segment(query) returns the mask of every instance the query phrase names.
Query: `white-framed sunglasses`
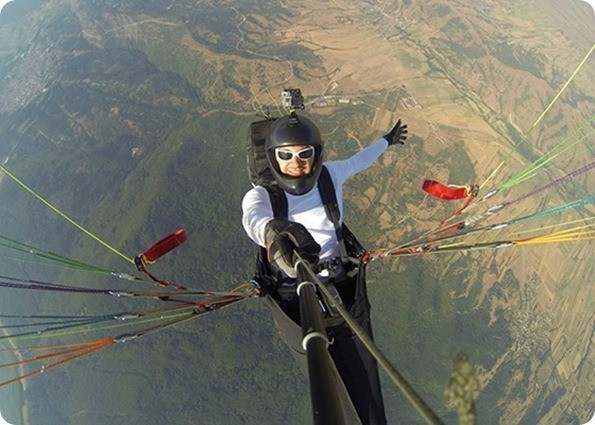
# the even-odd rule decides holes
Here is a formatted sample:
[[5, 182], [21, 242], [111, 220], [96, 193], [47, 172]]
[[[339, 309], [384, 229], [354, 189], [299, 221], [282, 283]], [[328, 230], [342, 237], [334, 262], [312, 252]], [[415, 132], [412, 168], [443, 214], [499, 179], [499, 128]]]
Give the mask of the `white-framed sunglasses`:
[[308, 160], [314, 156], [315, 150], [313, 146], [310, 146], [296, 152], [294, 151], [281, 148], [276, 148], [275, 151], [276, 158], [280, 161], [284, 162], [288, 162], [292, 160], [296, 156], [301, 160]]

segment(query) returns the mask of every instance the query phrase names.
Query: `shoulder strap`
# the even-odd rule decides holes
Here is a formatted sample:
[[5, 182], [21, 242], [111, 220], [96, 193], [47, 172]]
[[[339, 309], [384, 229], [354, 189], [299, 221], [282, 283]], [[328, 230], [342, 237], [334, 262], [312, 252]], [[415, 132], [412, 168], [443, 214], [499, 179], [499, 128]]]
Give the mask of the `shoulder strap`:
[[273, 185], [265, 186], [265, 187], [269, 195], [270, 200], [273, 212], [275, 218], [282, 219], [286, 219], [288, 215], [288, 205], [287, 198], [283, 190], [279, 186]]
[[318, 188], [324, 207], [326, 213], [329, 219], [332, 221], [336, 228], [338, 227], [340, 219], [340, 214], [334, 186], [328, 170], [323, 164], [318, 182]]
[[347, 261], [348, 256], [345, 244], [343, 232], [340, 222], [340, 212], [335, 189], [335, 188], [328, 170], [323, 164], [318, 183], [318, 189], [328, 218], [330, 219], [334, 226], [339, 246], [342, 261]]

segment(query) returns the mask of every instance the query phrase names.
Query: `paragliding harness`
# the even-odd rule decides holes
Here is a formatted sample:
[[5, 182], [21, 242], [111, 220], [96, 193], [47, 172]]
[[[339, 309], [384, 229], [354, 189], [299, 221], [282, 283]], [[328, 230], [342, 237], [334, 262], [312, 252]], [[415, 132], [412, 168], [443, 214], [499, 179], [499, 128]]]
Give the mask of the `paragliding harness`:
[[[386, 419], [376, 361], [340, 315], [335, 315], [327, 301], [319, 294], [320, 303], [326, 313], [324, 323], [329, 339], [334, 342], [328, 347], [337, 372], [337, 381], [342, 389], [341, 396], [346, 415], [354, 423], [386, 425]], [[323, 167], [317, 184], [327, 217], [333, 222], [339, 243], [341, 256], [340, 261], [344, 272], [341, 276], [329, 277], [344, 307], [369, 336], [373, 338], [366, 284], [366, 262], [359, 260], [366, 252], [345, 224], [340, 224], [340, 213], [333, 182], [327, 169]], [[303, 343], [299, 312], [299, 297], [284, 299], [279, 293], [279, 282], [267, 258], [266, 248], [259, 247], [253, 282], [267, 302], [282, 340], [287, 344], [299, 366], [307, 374], [308, 367], [305, 349]], [[250, 142], [248, 148], [248, 172], [253, 186], [261, 185], [267, 189], [275, 218], [287, 219], [288, 204], [285, 192], [277, 185], [269, 168], [265, 146], [266, 137], [274, 118], [252, 122], [250, 129]]]
[[[329, 283], [327, 287], [334, 295], [335, 299], [343, 303], [348, 310], [352, 310], [358, 297], [358, 292], [365, 291], [365, 286], [362, 282], [358, 282], [358, 277], [364, 278], [364, 266], [359, 260], [365, 251], [354, 235], [345, 224], [340, 223], [340, 214], [334, 185], [327, 169], [323, 166], [317, 185], [327, 217], [334, 225], [341, 255], [340, 259], [331, 260], [318, 265], [317, 271], [328, 270], [329, 276]], [[267, 189], [275, 218], [282, 219], [287, 219], [288, 211], [287, 199], [284, 191], [277, 185], [269, 168], [265, 147], [265, 143], [269, 128], [275, 119], [271, 118], [251, 123], [250, 132], [250, 142], [247, 150], [248, 170], [251, 182], [255, 186], [260, 185]], [[275, 299], [294, 321], [299, 322], [299, 315], [295, 292], [288, 297], [280, 295], [279, 290], [281, 283], [279, 276], [272, 268], [267, 259], [267, 253], [265, 247], [259, 247], [256, 263], [256, 269], [253, 281], [263, 295], [267, 294]], [[328, 317], [338, 316], [334, 308], [321, 297], [321, 303]], [[340, 275], [335, 275], [333, 270], [341, 270]], [[364, 292], [362, 301], [367, 302], [367, 297]]]

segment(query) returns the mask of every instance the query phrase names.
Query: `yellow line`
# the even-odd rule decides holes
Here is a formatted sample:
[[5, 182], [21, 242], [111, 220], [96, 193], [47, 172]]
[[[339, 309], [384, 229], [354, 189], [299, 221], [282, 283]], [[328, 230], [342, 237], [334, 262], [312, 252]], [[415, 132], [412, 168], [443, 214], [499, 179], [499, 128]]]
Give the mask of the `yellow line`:
[[499, 170], [505, 163], [505, 161], [502, 161], [484, 182], [480, 185], [479, 189], [481, 190], [495, 175]]
[[567, 81], [562, 88], [550, 103], [544, 111], [531, 127], [525, 136], [535, 127], [536, 127], [541, 120], [561, 95], [576, 75], [580, 70], [591, 54], [595, 49], [595, 44], [594, 44], [574, 72]]
[[550, 243], [569, 242], [589, 240], [595, 239], [595, 235], [591, 235], [593, 236], [575, 237], [561, 238], [557, 238], [541, 240], [541, 239], [537, 240], [533, 240], [518, 242], [515, 243], [515, 245], [525, 245], [545, 243]]

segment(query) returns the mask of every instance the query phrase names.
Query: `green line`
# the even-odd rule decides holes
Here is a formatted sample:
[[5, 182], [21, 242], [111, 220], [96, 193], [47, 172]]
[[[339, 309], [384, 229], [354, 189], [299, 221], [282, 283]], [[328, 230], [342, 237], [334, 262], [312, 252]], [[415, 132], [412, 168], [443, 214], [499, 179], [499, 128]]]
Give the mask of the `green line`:
[[62, 256], [58, 254], [48, 251], [44, 251], [32, 246], [1, 235], [0, 234], [0, 239], [9, 242], [9, 243], [0, 242], [0, 246], [18, 252], [29, 255], [34, 255], [43, 259], [45, 261], [37, 261], [38, 264], [55, 265], [60, 265], [75, 269], [108, 274], [112, 274], [112, 271], [95, 266]]
[[[43, 339], [55, 337], [58, 337], [95, 332], [127, 326], [134, 326], [149, 323], [163, 321], [170, 319], [173, 319], [185, 316], [190, 316], [196, 313], [192, 312], [184, 312], [170, 315], [164, 315], [154, 318], [139, 320], [124, 321], [116, 324], [103, 326], [99, 326], [83, 329], [78, 329], [60, 332], [51, 332], [46, 334], [32, 335], [10, 338], [12, 337], [7, 336], [0, 338], [0, 342], [5, 341], [18, 341], [29, 340], [38, 338]], [[192, 306], [187, 307], [191, 308]]]
[[584, 199], [570, 202], [563, 205], [558, 206], [545, 210], [523, 217], [509, 221], [508, 224], [511, 225], [535, 219], [539, 219], [545, 217], [581, 207], [591, 204], [595, 203], [595, 196], [592, 195]]
[[558, 92], [554, 98], [539, 117], [533, 124], [525, 133], [521, 134], [521, 140], [516, 143], [511, 151], [507, 154], [503, 160], [503, 163], [506, 163], [512, 156], [514, 152], [518, 150], [519, 146], [524, 143], [531, 132], [539, 123], [543, 118], [549, 110], [558, 99], [583, 66], [595, 48], [595, 44], [594, 43], [589, 51], [582, 60], [578, 66], [563, 86]]
[[[189, 312], [184, 312], [167, 315], [160, 315], [159, 317], [137, 320], [133, 319], [124, 321], [120, 323], [112, 325], [100, 326], [91, 328], [52, 333], [25, 337], [12, 338], [8, 337], [1, 337], [0, 342], [7, 341], [12, 342], [14, 341], [29, 340], [37, 338], [46, 338], [66, 336], [84, 333], [88, 333], [112, 329], [127, 326], [133, 326], [173, 319], [178, 321], [173, 322], [172, 324], [183, 320], [201, 316], [201, 315], [217, 311], [236, 303], [239, 301], [243, 301], [250, 298], [239, 298], [230, 302], [213, 310], [196, 311], [196, 306], [189, 305], [188, 308], [193, 308], [193, 310]], [[156, 314], [160, 311], [156, 311], [149, 314]]]
[[5, 254], [0, 254], [0, 258], [10, 261], [13, 261], [25, 264], [25, 263], [29, 264], [33, 264], [47, 266], [56, 267], [60, 267], [60, 265], [54, 262], [50, 261], [46, 259], [40, 260], [35, 260], [30, 258], [26, 258], [21, 256], [13, 256]]
[[79, 230], [117, 255], [134, 265], [134, 260], [128, 257], [115, 248], [108, 244], [80, 225], [42, 197], [42, 196], [29, 187], [16, 176], [9, 171], [4, 166], [0, 165], [0, 170], [4, 171], [9, 177], [23, 188], [65, 220]]
[[595, 130], [583, 136], [559, 152], [555, 153], [556, 150], [565, 143], [586, 125], [595, 119], [595, 114], [588, 119], [570, 135], [558, 143], [535, 161], [505, 183], [500, 186], [498, 190], [506, 190], [536, 175], [535, 171], [542, 167], [553, 160], [557, 157], [578, 144], [595, 133]]

